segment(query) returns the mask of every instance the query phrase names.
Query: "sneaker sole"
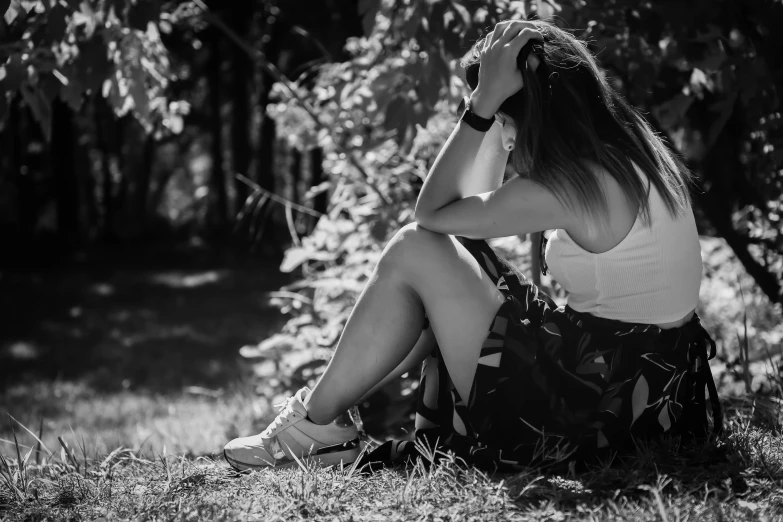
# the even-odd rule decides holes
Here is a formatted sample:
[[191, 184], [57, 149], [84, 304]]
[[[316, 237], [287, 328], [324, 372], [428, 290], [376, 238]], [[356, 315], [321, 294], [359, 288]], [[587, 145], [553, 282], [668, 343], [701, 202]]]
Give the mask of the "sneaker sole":
[[[331, 446], [327, 446], [318, 450], [315, 454], [310, 455], [300, 458], [300, 461], [304, 463], [311, 462], [316, 462], [322, 467], [326, 467], [343, 463], [343, 465], [350, 465], [358, 458], [362, 451], [360, 445], [358, 438], [349, 442]], [[275, 469], [284, 469], [298, 465], [295, 459], [282, 461], [273, 465], [265, 464], [255, 464], [247, 463], [231, 458], [224, 449], [224, 457], [227, 463], [233, 468], [238, 471], [243, 471], [272, 468]], [[344, 447], [349, 446], [347, 449], [340, 449]]]

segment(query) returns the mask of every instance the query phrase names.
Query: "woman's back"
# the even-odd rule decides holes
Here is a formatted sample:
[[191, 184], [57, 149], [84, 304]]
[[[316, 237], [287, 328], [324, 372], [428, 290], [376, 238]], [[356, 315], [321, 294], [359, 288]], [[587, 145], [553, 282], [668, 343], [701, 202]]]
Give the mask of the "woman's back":
[[[672, 218], [660, 194], [654, 186], [650, 184], [650, 226], [645, 225], [641, 212], [631, 213], [607, 195], [611, 219], [616, 216], [621, 222], [619, 230], [630, 228], [625, 236], [620, 235], [612, 247], [605, 251], [571, 236], [566, 230], [558, 229], [550, 236], [546, 252], [547, 264], [553, 276], [568, 293], [568, 305], [576, 311], [590, 313], [600, 317], [634, 323], [667, 325], [685, 319], [697, 306], [702, 266], [698, 236], [691, 207], [687, 206], [677, 218]], [[598, 252], [587, 251], [582, 245]], [[612, 212], [612, 206], [621, 210]]]

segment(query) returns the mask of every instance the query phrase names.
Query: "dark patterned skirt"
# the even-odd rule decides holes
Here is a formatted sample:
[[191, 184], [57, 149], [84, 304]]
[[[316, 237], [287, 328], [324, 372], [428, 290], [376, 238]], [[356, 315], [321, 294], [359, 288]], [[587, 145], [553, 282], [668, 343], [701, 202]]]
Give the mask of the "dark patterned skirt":
[[[685, 326], [669, 329], [600, 318], [557, 305], [483, 241], [461, 240], [506, 298], [492, 322], [484, 341], [469, 398], [460, 397], [450, 378], [439, 348], [424, 361], [416, 408], [416, 441], [389, 441], [367, 454], [359, 464], [392, 463], [420, 454], [422, 448], [449, 450], [469, 463], [493, 470], [587, 458], [607, 450], [627, 451], [640, 440], [672, 435], [703, 439], [721, 430], [721, 411], [708, 362], [715, 354], [715, 346], [696, 314]], [[707, 415], [706, 392], [710, 394], [712, 429]]]

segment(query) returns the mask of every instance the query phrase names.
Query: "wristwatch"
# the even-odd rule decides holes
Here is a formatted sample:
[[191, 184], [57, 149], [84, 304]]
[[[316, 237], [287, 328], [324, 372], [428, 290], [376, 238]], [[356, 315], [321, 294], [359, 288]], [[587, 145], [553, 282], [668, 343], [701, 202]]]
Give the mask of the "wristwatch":
[[485, 118], [478, 115], [471, 109], [470, 98], [469, 96], [465, 96], [460, 104], [459, 109], [460, 111], [464, 107], [461, 117], [461, 121], [463, 121], [474, 129], [480, 132], [487, 132], [492, 126], [495, 121], [494, 116], [491, 118]]

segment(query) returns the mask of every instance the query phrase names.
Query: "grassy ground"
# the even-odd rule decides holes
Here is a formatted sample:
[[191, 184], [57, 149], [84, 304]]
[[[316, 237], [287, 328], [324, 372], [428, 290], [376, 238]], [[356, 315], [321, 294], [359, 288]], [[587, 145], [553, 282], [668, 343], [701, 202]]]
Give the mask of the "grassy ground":
[[304, 465], [293, 469], [236, 474], [219, 461], [162, 454], [149, 460], [130, 450], [116, 451], [102, 459], [84, 462], [78, 453], [52, 458], [47, 465], [27, 465], [14, 490], [0, 487], [0, 519], [15, 520], [326, 520], [330, 521], [391, 520], [479, 520], [783, 520], [783, 448], [780, 437], [754, 426], [748, 407], [732, 413], [728, 431], [718, 444], [672, 452], [673, 447], [640, 448], [638, 455], [626, 459], [615, 458], [587, 469], [526, 469], [514, 474], [491, 475], [446, 458], [434, 464], [421, 460], [405, 469], [387, 470], [364, 476], [354, 469], [318, 469]]
[[[256, 398], [247, 365], [237, 352], [240, 346], [263, 339], [279, 328], [282, 320], [278, 312], [267, 304], [266, 293], [284, 284], [275, 264], [190, 248], [180, 250], [162, 248], [152, 252], [116, 251], [71, 262], [58, 269], [34, 274], [7, 272], [0, 274], [0, 408], [37, 431], [43, 421], [43, 441], [51, 447], [58, 446], [58, 434], [86, 440], [91, 453], [105, 454], [120, 445], [160, 452], [165, 444], [170, 452], [204, 455], [217, 451], [226, 437], [246, 432], [271, 409], [266, 398]], [[11, 432], [5, 420], [0, 423], [0, 454], [12, 455]]]
[[[780, 420], [781, 403], [773, 398], [782, 327], [780, 311], [768, 304], [720, 242], [706, 238], [701, 243], [706, 264], [699, 313], [718, 343], [721, 360], [714, 368], [730, 418], [727, 433], [715, 446], [677, 456], [667, 449], [642, 449], [639, 455], [589, 469], [528, 469], [512, 475], [488, 475], [447, 460], [436, 466], [387, 471], [361, 478], [357, 471], [300, 469], [236, 476], [222, 461], [219, 450], [228, 439], [262, 429], [274, 414], [272, 397], [257, 396], [254, 378], [236, 351], [244, 344], [257, 342], [278, 329], [282, 318], [266, 304], [266, 293], [282, 284], [273, 266], [191, 250], [154, 257], [137, 253], [76, 262], [63, 269], [38, 275], [2, 273], [0, 282], [0, 406], [43, 440], [39, 451], [33, 450], [21, 470], [18, 463], [38, 442], [16, 422], [0, 423], [0, 452], [9, 462], [5, 474], [17, 482], [13, 488], [0, 479], [0, 520], [176, 520], [231, 519], [270, 520], [604, 520], [783, 520], [783, 443]], [[524, 255], [524, 249], [500, 244], [512, 255]], [[738, 358], [742, 344], [749, 346], [747, 360]], [[754, 373], [743, 374], [744, 362]]]

